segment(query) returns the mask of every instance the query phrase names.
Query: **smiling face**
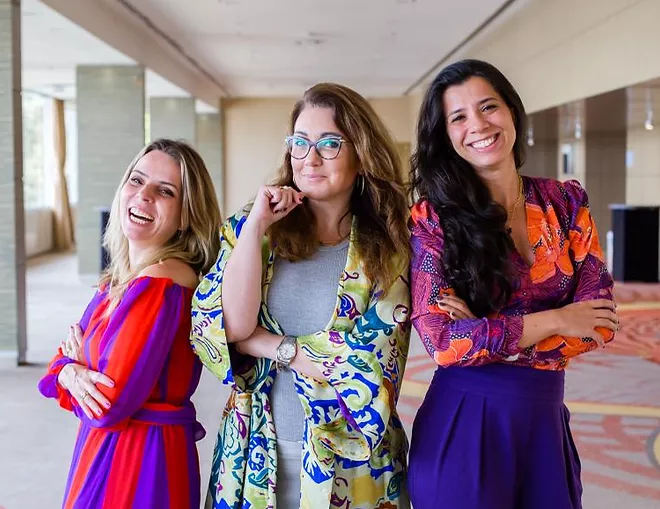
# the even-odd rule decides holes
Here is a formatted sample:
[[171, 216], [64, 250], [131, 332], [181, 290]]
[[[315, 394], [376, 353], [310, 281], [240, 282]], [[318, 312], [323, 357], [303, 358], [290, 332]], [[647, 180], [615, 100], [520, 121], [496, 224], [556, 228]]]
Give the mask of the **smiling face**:
[[141, 249], [156, 249], [165, 245], [181, 227], [182, 191], [181, 168], [175, 160], [164, 152], [154, 150], [143, 156], [134, 167], [120, 191], [120, 212], [122, 232], [132, 246]]
[[487, 170], [500, 168], [504, 165], [515, 164], [513, 149], [517, 137], [512, 112], [503, 99], [486, 79], [479, 77], [473, 77], [460, 84], [448, 87], [443, 96], [443, 106], [449, 138], [455, 151], [477, 170]]
[[[323, 159], [313, 145], [304, 159], [291, 158], [294, 182], [297, 186], [310, 200], [323, 201], [339, 201], [348, 204], [357, 175], [357, 158], [350, 143], [342, 142], [338, 155], [332, 159]], [[320, 140], [326, 140], [331, 145], [338, 139], [346, 140], [346, 136], [340, 131], [335, 122], [333, 109], [323, 107], [305, 106], [297, 118], [294, 128], [294, 137], [302, 138], [314, 144]], [[323, 154], [323, 144], [321, 148]]]

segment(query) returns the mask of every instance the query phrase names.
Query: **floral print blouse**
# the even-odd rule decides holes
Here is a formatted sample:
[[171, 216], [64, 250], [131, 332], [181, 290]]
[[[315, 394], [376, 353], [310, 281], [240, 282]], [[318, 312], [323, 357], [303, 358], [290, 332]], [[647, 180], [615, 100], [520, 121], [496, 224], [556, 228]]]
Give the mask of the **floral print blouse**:
[[[348, 509], [408, 509], [407, 497], [402, 494], [406, 466], [407, 440], [396, 410], [408, 349], [410, 335], [408, 265], [401, 263], [398, 278], [389, 289], [381, 288], [366, 277], [357, 249], [356, 230], [358, 219], [354, 219], [345, 269], [338, 285], [337, 305], [329, 324], [324, 330], [297, 338], [299, 346], [323, 373], [328, 381], [320, 381], [294, 371], [294, 383], [305, 413], [301, 471], [301, 509], [343, 508]], [[232, 392], [224, 410], [214, 454], [209, 492], [213, 508], [239, 508], [262, 509], [275, 507], [277, 483], [276, 435], [268, 397], [276, 374], [276, 364], [269, 359], [240, 356], [226, 340], [223, 318], [222, 291], [224, 269], [240, 234], [247, 215], [240, 213], [225, 222], [221, 232], [221, 251], [215, 265], [199, 285], [193, 299], [191, 342], [202, 363], [223, 382], [232, 386]], [[262, 253], [264, 272], [259, 325], [276, 334], [282, 334], [281, 327], [269, 314], [266, 299], [276, 256], [265, 238]], [[305, 291], [305, 281], [300, 282], [300, 291]]]
[[[517, 251], [512, 252], [512, 261], [517, 277], [512, 296], [503, 309], [484, 318], [453, 320], [436, 305], [442, 293], [454, 293], [447, 282], [443, 265], [444, 236], [437, 213], [428, 201], [420, 201], [413, 206], [410, 222], [413, 255], [411, 265], [412, 321], [429, 353], [439, 366], [471, 366], [494, 362], [504, 362], [541, 369], [560, 370], [565, 368], [570, 358], [596, 348], [598, 344], [589, 338], [551, 336], [534, 346], [521, 350], [517, 346], [523, 332], [523, 315], [564, 306], [570, 303], [594, 299], [613, 299], [613, 281], [605, 265], [596, 227], [590, 213], [586, 193], [577, 181], [560, 182], [552, 179], [523, 177], [523, 181], [528, 237], [535, 258], [530, 268]], [[608, 343], [614, 338], [611, 331], [598, 328]]]

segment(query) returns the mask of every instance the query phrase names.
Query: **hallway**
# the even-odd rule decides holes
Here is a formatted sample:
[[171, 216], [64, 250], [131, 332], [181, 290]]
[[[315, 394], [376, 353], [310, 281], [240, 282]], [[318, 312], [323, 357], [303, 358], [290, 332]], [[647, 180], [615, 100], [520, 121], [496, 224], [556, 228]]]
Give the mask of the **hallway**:
[[[584, 509], [652, 509], [660, 506], [660, 286], [619, 285], [616, 292], [623, 327], [616, 341], [605, 350], [592, 353], [574, 361], [567, 372], [567, 399], [573, 412], [572, 427], [582, 459], [585, 488]], [[37, 382], [68, 325], [78, 319], [94, 289], [78, 282], [75, 256], [45, 256], [30, 261], [28, 271], [28, 326], [30, 367], [16, 368], [10, 359], [0, 359], [0, 383], [4, 388], [0, 393], [0, 509], [47, 509], [59, 507], [62, 495], [76, 431], [76, 420], [39, 395], [36, 388]], [[219, 416], [229, 391], [206, 372], [195, 398], [200, 420], [207, 430], [207, 436], [199, 444], [203, 483], [206, 483]], [[409, 431], [417, 408], [421, 402], [434, 367], [418, 339], [413, 339], [399, 410]]]

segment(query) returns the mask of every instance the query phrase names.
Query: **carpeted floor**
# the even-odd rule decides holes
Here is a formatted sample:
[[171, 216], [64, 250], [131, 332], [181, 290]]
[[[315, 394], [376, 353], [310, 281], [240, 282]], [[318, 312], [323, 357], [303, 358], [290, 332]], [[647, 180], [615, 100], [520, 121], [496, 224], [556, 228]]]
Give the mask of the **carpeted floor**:
[[[615, 290], [622, 328], [613, 342], [604, 349], [584, 355], [573, 360], [567, 371], [566, 399], [572, 414], [572, 428], [583, 466], [583, 481], [585, 485], [585, 509], [601, 509], [605, 507], [632, 509], [645, 508], [660, 508], [660, 284], [624, 284], [618, 283]], [[409, 430], [435, 366], [418, 339], [413, 338], [399, 410]]]

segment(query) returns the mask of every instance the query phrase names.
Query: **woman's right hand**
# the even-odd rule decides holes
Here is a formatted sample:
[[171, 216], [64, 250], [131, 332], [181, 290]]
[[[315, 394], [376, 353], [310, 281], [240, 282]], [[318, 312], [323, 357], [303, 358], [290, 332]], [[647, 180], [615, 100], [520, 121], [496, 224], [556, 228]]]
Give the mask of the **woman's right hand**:
[[249, 215], [248, 220], [256, 222], [264, 232], [273, 224], [286, 216], [295, 208], [303, 202], [304, 194], [288, 186], [262, 186], [259, 190], [256, 197]]
[[110, 409], [110, 402], [99, 390], [96, 385], [99, 383], [108, 387], [114, 387], [114, 381], [104, 374], [87, 368], [81, 364], [73, 363], [69, 363], [63, 367], [58, 376], [58, 383], [71, 394], [81, 408], [90, 419], [94, 418], [93, 412], [98, 418], [103, 412], [101, 405], [106, 409]]
[[616, 307], [613, 301], [606, 299], [596, 299], [569, 304], [556, 310], [556, 314], [559, 319], [558, 330], [559, 335], [582, 338], [587, 337], [592, 339], [602, 346], [604, 345], [604, 337], [595, 330], [598, 326], [615, 332], [619, 329], [619, 324], [615, 309]]

